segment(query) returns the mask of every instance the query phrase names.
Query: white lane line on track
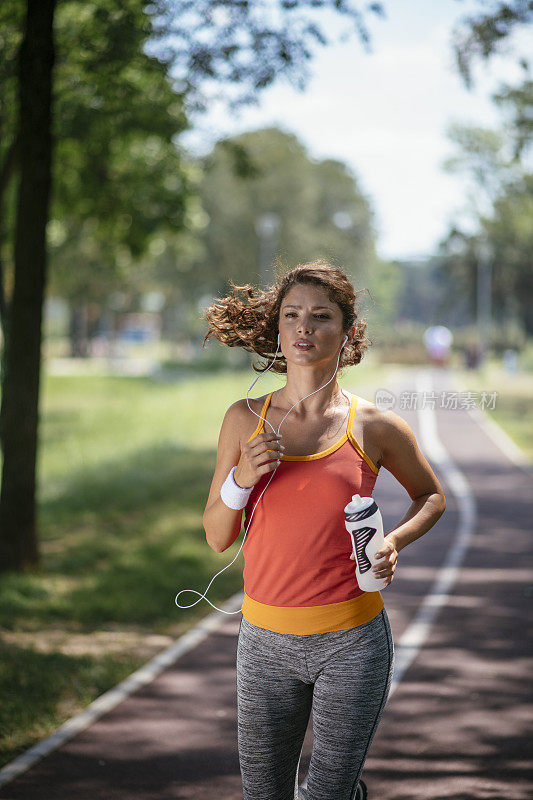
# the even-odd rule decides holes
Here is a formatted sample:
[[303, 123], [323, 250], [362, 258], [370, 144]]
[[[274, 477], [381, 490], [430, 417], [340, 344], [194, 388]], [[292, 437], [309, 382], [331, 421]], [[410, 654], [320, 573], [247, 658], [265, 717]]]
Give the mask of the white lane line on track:
[[[0, 787], [11, 781], [44, 757], [84, 730], [142, 686], [151, 682], [166, 668], [171, 665], [187, 652], [191, 650], [224, 624], [226, 617], [215, 611], [204, 619], [176, 641], [114, 687], [96, 699], [82, 711], [63, 724], [52, 734], [32, 747], [0, 770]], [[239, 610], [245, 596], [241, 590], [220, 607], [227, 611]]]
[[[475, 524], [476, 515], [475, 504], [463, 474], [451, 461], [437, 435], [435, 415], [432, 409], [424, 408], [419, 411], [420, 439], [425, 454], [440, 470], [458, 503], [459, 517], [458, 530], [446, 558], [430, 591], [423, 601], [415, 617], [395, 646], [395, 669], [390, 693], [390, 697], [401, 681], [405, 672], [426, 640], [431, 626], [439, 610], [444, 604], [455, 582]], [[0, 788], [92, 724], [139, 688], [151, 682], [165, 669], [223, 625], [226, 618], [215, 611], [115, 687], [99, 697], [82, 711], [67, 721], [52, 734], [0, 769]], [[417, 376], [417, 391], [432, 391], [430, 372], [419, 372]], [[228, 611], [236, 610], [242, 605], [243, 592], [233, 595], [221, 608]]]
[[[464, 474], [451, 459], [438, 436], [435, 411], [426, 403], [418, 411], [421, 448], [427, 458], [440, 473], [456, 500], [458, 509], [458, 524], [455, 536], [430, 590], [420, 605], [414, 618], [395, 645], [395, 668], [389, 698], [401, 683], [406, 671], [415, 658], [427, 639], [432, 625], [439, 611], [446, 603], [456, 581], [476, 524], [477, 514], [475, 501]], [[419, 397], [422, 392], [430, 393], [433, 389], [432, 375], [430, 370], [416, 372], [416, 390]]]
[[[451, 459], [438, 436], [435, 411], [424, 403], [422, 408], [418, 410], [418, 419], [420, 434], [420, 446], [425, 456], [440, 473], [456, 500], [458, 509], [458, 524], [455, 536], [448, 550], [444, 561], [428, 593], [422, 601], [413, 619], [395, 645], [395, 666], [389, 694], [389, 700], [400, 684], [407, 670], [428, 638], [432, 626], [439, 611], [446, 603], [456, 581], [476, 524], [477, 513], [475, 501], [464, 475]], [[429, 370], [417, 372], [415, 380], [417, 393], [432, 392], [433, 388], [432, 374]], [[306, 790], [308, 776], [306, 775], [300, 786]]]

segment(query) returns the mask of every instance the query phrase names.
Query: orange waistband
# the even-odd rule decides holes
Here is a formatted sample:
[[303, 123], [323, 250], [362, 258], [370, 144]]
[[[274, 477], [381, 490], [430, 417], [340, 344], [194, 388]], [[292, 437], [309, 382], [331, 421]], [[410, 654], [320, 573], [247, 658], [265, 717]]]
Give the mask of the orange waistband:
[[246, 620], [252, 624], [276, 632], [294, 634], [312, 634], [340, 630], [344, 630], [361, 625], [374, 619], [384, 606], [383, 600], [379, 592], [364, 592], [357, 597], [346, 601], [316, 606], [290, 607], [276, 606], [264, 604], [252, 599], [245, 593], [242, 608], [242, 613]]

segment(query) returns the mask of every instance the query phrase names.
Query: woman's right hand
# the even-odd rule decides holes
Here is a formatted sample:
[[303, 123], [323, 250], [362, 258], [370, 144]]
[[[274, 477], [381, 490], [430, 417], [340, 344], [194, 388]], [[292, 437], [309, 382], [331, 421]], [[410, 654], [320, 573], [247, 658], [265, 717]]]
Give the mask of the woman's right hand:
[[261, 476], [275, 470], [280, 463], [279, 456], [285, 448], [280, 442], [281, 435], [274, 433], [260, 433], [241, 447], [241, 455], [234, 473], [234, 479], [241, 488], [250, 488], [257, 483]]

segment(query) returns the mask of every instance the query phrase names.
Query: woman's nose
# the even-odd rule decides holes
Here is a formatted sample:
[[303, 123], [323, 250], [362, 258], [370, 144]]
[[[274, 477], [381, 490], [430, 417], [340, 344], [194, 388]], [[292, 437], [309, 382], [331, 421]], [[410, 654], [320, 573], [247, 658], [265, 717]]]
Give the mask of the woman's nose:
[[312, 330], [312, 326], [311, 321], [305, 318], [301, 318], [298, 324], [297, 329], [298, 332], [301, 333], [305, 332], [306, 333], [310, 333]]

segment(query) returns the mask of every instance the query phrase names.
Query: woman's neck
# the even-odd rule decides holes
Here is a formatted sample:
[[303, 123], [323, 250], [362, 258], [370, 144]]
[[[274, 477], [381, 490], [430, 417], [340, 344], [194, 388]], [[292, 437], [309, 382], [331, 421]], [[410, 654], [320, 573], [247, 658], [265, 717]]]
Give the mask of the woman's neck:
[[[285, 386], [276, 392], [277, 403], [288, 409], [297, 403], [294, 410], [303, 413], [314, 415], [322, 415], [328, 410], [346, 403], [347, 398], [343, 393], [336, 379], [332, 380], [328, 385], [323, 386], [331, 375], [331, 371], [329, 376], [303, 375], [298, 379], [291, 380], [289, 375]], [[303, 398], [307, 398], [301, 402], [297, 402]]]

